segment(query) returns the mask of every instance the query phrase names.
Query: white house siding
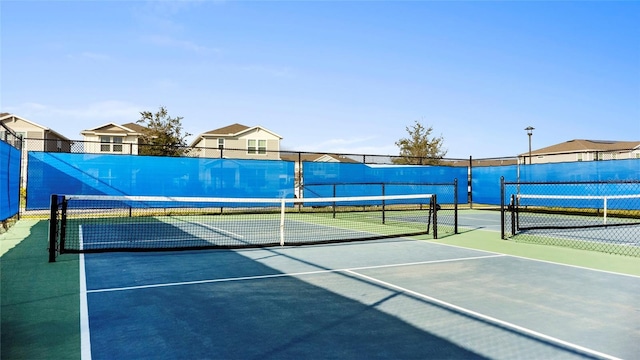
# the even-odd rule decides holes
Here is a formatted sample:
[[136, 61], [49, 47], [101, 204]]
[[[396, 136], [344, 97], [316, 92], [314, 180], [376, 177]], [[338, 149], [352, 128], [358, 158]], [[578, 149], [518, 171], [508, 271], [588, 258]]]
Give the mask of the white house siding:
[[[214, 134], [208, 134], [194, 146], [198, 148], [197, 155], [198, 157], [220, 158], [220, 151], [218, 147], [218, 138], [224, 138], [224, 147], [222, 151], [223, 158], [254, 159], [259, 159], [276, 160], [280, 159], [279, 154], [279, 147], [280, 139], [274, 136], [270, 133], [262, 129], [257, 129], [247, 132], [236, 138], [235, 137], [217, 136]], [[266, 140], [266, 154], [253, 153], [249, 153], [248, 146], [248, 140]]]
[[[618, 151], [599, 151], [592, 150], [585, 152], [561, 154], [551, 154], [539, 155], [533, 154], [531, 160], [531, 164], [554, 163], [583, 161], [606, 160], [619, 160], [640, 158], [640, 150], [616, 152]], [[530, 162], [528, 155], [521, 157], [519, 162], [529, 164]]]
[[[138, 138], [135, 136], [120, 136], [120, 134], [110, 132], [108, 133], [93, 135], [84, 135], [84, 152], [88, 153], [105, 154], [125, 154], [138, 155]], [[107, 144], [105, 143], [101, 143], [101, 136], [120, 137], [123, 139], [122, 144], [115, 144], [116, 145], [121, 145], [121, 151], [117, 151], [119, 147], [116, 147], [114, 152], [113, 142], [109, 144], [109, 151], [103, 151], [102, 146]]]

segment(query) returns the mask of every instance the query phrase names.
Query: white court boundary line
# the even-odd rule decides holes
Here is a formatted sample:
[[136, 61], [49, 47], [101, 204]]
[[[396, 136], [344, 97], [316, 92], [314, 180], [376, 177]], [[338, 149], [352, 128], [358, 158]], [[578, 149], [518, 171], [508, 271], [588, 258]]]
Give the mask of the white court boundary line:
[[[90, 330], [89, 323], [88, 306], [85, 264], [84, 254], [80, 252], [79, 257], [80, 306], [80, 325], [81, 347], [81, 360], [91, 360], [91, 353]], [[79, 227], [79, 234], [80, 250], [82, 250], [83, 242], [82, 224]]]
[[86, 285], [86, 276], [85, 269], [84, 254], [80, 254], [80, 325], [81, 347], [81, 359], [86, 360], [91, 360], [91, 352], [90, 333], [88, 313], [88, 303]]
[[114, 288], [95, 289], [85, 291], [88, 293], [96, 293], [135, 290], [153, 288], [189, 285], [224, 282], [264, 279], [283, 277], [290, 277], [328, 273], [332, 273], [382, 268], [408, 266], [451, 262], [473, 260], [508, 256], [503, 254], [492, 254], [488, 255], [460, 258], [436, 260], [417, 262], [393, 264], [360, 267], [339, 269], [319, 270], [294, 273], [283, 273], [268, 275], [261, 275], [229, 278], [213, 279], [179, 282], [153, 284]]
[[348, 269], [344, 271], [353, 275], [384, 286], [428, 301], [442, 306], [486, 321], [524, 334], [569, 348], [590, 355], [612, 360], [621, 360], [621, 359], [608, 354], [603, 353], [544, 334], [515, 324], [492, 317], [436, 298], [399, 286], [368, 276], [367, 276]]

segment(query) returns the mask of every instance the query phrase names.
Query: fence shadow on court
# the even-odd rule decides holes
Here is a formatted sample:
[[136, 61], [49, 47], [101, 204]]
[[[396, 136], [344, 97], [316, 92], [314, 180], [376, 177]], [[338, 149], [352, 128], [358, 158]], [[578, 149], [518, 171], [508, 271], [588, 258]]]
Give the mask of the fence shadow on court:
[[[405, 297], [421, 309], [413, 312], [412, 316], [428, 315], [430, 323], [447, 323], [449, 330], [458, 328], [461, 333], [473, 333], [473, 337], [481, 337], [485, 338], [483, 349], [506, 357], [521, 356], [525, 354], [534, 358], [548, 356], [547, 351], [569, 354], [586, 359], [600, 359], [592, 354], [538, 336], [522, 331], [507, 324], [477, 315], [471, 312], [466, 312], [420, 295], [396, 289], [358, 275], [353, 274], [349, 271], [338, 270], [326, 267], [295, 256], [289, 255], [277, 248], [264, 249], [276, 256], [282, 257], [314, 268], [318, 271], [325, 271], [335, 277], [342, 277], [353, 286], [344, 288], [337, 287], [338, 291], [334, 288], [315, 285], [314, 287], [321, 288], [323, 293], [328, 294], [323, 296], [337, 296], [346, 299], [361, 285], [379, 290], [389, 294], [370, 304], [366, 305], [353, 301], [366, 308], [362, 312], [373, 310], [378, 313], [385, 314], [378, 307], [399, 297]], [[467, 355], [454, 353], [443, 350], [438, 352], [425, 354], [430, 358], [463, 358], [468, 359], [471, 354]], [[438, 333], [432, 333], [425, 329], [417, 328], [448, 344], [454, 345]], [[388, 239], [376, 241], [387, 243], [407, 241], [407, 239]], [[540, 344], [546, 349], [536, 353], [538, 347], [528, 347], [527, 343]], [[327, 245], [316, 245], [313, 247], [334, 246], [342, 246], [336, 243]], [[341, 322], [348, 321], [355, 316], [341, 318]], [[300, 288], [307, 287], [311, 284], [303, 281]], [[431, 343], [420, 343], [425, 347], [431, 348]], [[473, 352], [473, 357], [482, 356]], [[421, 352], [411, 353], [413, 357]], [[442, 344], [434, 344], [439, 349]], [[340, 295], [341, 291], [349, 295]], [[468, 343], [464, 347], [469, 349]], [[354, 326], [358, 321], [353, 321]]]
[[[92, 314], [110, 314], [92, 318], [92, 351], [104, 358], [164, 357], [265, 359], [270, 358], [456, 358], [472, 359], [483, 357], [444, 338], [418, 328], [394, 316], [379, 310], [375, 305], [367, 305], [297, 278], [233, 251], [219, 250], [136, 253], [109, 253], [86, 256], [89, 287], [124, 289], [115, 274], [123, 270], [139, 283], [154, 283], [160, 285], [129, 290], [99, 291], [90, 294], [90, 307]], [[119, 335], [124, 331], [136, 333], [136, 341]], [[265, 250], [255, 249], [248, 252]]]

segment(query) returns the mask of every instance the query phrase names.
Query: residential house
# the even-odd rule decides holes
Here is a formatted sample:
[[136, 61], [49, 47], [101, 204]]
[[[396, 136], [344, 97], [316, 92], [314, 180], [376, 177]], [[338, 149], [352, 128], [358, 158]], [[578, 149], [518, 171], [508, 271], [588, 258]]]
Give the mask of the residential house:
[[519, 162], [528, 164], [582, 161], [607, 160], [625, 159], [640, 158], [640, 141], [614, 141], [592, 140], [575, 139], [532, 151], [530, 157], [528, 152], [519, 155]]
[[139, 148], [139, 141], [145, 129], [145, 127], [135, 123], [129, 123], [121, 125], [113, 123], [108, 123], [95, 128], [82, 131], [81, 133], [84, 139], [84, 153], [91, 153], [114, 154], [128, 154], [137, 155]]
[[275, 160], [280, 159], [280, 146], [281, 136], [271, 131], [260, 126], [255, 126], [251, 127], [236, 123], [234, 124], [200, 134], [195, 139], [190, 145], [193, 149], [191, 156], [201, 157], [218, 158], [257, 159], [262, 159]]
[[[0, 116], [0, 122], [19, 136], [23, 137], [22, 149], [29, 151], [67, 152], [71, 152], [72, 141], [59, 133], [47, 127], [13, 114], [3, 113]], [[4, 138], [4, 131], [0, 131], [0, 137]]]
[[[71, 152], [73, 141], [53, 130], [47, 127], [13, 114], [7, 113], [0, 113], [0, 121], [4, 126], [0, 128], [0, 138], [5, 139], [12, 139], [9, 141], [14, 147], [22, 149], [21, 167], [21, 187], [26, 188], [28, 158], [28, 151], [35, 151], [60, 152]], [[21, 140], [6, 136], [4, 127], [8, 128], [18, 136], [22, 138], [22, 144], [17, 143]]]

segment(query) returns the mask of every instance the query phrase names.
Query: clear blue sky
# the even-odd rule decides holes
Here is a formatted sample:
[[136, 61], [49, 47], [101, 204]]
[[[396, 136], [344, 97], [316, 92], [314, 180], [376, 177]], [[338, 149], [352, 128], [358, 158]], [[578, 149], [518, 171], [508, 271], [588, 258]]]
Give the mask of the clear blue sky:
[[187, 132], [197, 134], [234, 123], [263, 126], [282, 136], [282, 148], [289, 150], [398, 155], [396, 143], [416, 120], [433, 128], [433, 135], [443, 137], [448, 158], [513, 156], [529, 150], [525, 126], [536, 127], [532, 139], [534, 149], [573, 139], [640, 140], [640, 1], [542, 1], [534, 2], [472, 1], [1, 1], [1, 112], [10, 112], [49, 127], [71, 139], [81, 139], [80, 131], [110, 122], [122, 124], [139, 120], [139, 112], [165, 106], [171, 116], [180, 116]]

